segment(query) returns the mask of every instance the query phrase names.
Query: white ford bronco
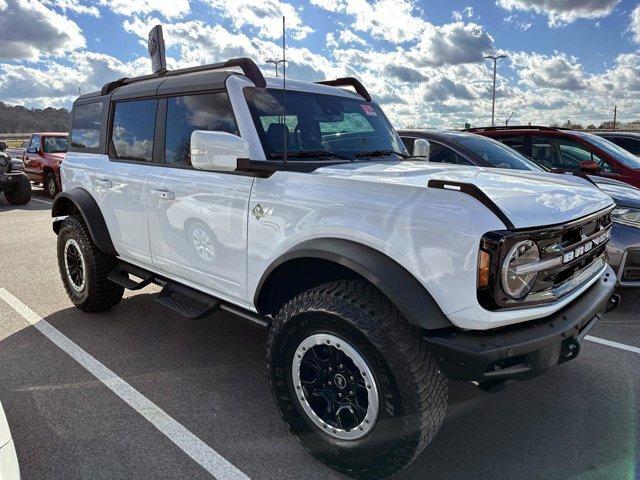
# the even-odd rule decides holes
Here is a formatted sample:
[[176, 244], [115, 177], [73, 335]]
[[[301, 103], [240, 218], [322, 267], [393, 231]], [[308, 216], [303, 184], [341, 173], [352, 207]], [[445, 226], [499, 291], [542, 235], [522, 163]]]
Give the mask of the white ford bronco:
[[61, 168], [63, 188], [53, 206], [59, 268], [67, 292], [74, 305], [87, 312], [107, 310], [120, 302], [124, 289], [138, 289], [152, 283], [162, 287], [156, 301], [191, 318], [203, 318], [220, 308], [268, 328], [268, 374], [275, 401], [290, 430], [309, 451], [333, 467], [356, 477], [382, 477], [405, 468], [433, 439], [445, 416], [449, 379], [475, 382], [484, 389], [495, 389], [507, 380], [527, 379], [578, 355], [583, 337], [615, 302], [615, 277], [607, 263], [605, 249], [611, 227], [612, 199], [589, 184], [551, 174], [435, 164], [409, 158], [398, 135], [363, 85], [352, 77], [315, 83], [265, 78], [250, 59], [235, 59], [228, 62], [117, 80], [75, 100], [69, 152]]

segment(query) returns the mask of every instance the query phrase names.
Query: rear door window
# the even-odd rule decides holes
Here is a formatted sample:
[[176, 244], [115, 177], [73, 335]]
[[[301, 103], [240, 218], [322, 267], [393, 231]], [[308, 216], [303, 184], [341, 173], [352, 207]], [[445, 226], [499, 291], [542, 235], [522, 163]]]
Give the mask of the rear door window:
[[112, 144], [112, 153], [118, 159], [152, 162], [157, 104], [157, 99], [130, 101], [116, 103], [115, 107], [111, 138]]
[[193, 95], [169, 98], [167, 105], [166, 136], [165, 141], [165, 163], [174, 165], [191, 166], [190, 149], [191, 135], [193, 131], [200, 130], [225, 132], [237, 135], [239, 134], [230, 102], [226, 93], [213, 93], [211, 94]]
[[96, 102], [83, 105], [79, 105], [75, 107], [74, 112], [71, 135], [71, 147], [95, 149], [100, 148], [100, 141], [102, 125], [103, 102]]
[[44, 142], [44, 153], [66, 153], [68, 148], [68, 141], [66, 137], [45, 137]]
[[547, 168], [562, 168], [562, 164], [555, 149], [555, 139], [547, 137], [532, 137], [532, 159], [536, 162]]
[[526, 154], [525, 147], [525, 136], [507, 136], [509, 137], [495, 138], [502, 143], [514, 149], [522, 154]]

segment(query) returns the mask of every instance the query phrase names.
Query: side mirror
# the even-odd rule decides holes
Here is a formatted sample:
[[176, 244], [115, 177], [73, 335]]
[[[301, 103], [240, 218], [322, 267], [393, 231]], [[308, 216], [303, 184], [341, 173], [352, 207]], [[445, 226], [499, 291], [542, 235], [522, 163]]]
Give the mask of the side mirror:
[[415, 140], [414, 144], [413, 153], [413, 157], [418, 158], [423, 158], [428, 162], [430, 155], [430, 144], [428, 140], [421, 138]]
[[580, 164], [580, 170], [585, 173], [589, 174], [593, 174], [597, 173], [600, 169], [600, 168], [597, 162], [593, 161], [582, 161]]
[[5, 151], [7, 149], [7, 145], [5, 141], [0, 141], [0, 151]]
[[249, 151], [250, 147], [248, 142], [240, 137], [226, 132], [220, 132], [197, 130], [191, 134], [191, 145], [190, 149], [192, 166], [197, 169], [201, 170], [224, 171], [234, 171], [237, 167], [237, 160], [240, 158], [249, 158]]

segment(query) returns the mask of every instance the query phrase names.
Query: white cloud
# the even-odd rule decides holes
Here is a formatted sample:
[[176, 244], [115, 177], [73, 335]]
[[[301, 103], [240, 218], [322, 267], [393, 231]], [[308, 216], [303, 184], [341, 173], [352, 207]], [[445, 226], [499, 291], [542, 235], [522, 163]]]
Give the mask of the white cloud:
[[120, 15], [129, 16], [136, 14], [143, 14], [147, 15], [153, 12], [157, 13], [168, 19], [177, 18], [181, 18], [190, 12], [190, 5], [189, 0], [100, 0], [100, 4], [107, 7], [114, 12]]
[[100, 13], [97, 7], [89, 5], [84, 4], [81, 0], [42, 0], [45, 5], [52, 7], [56, 7], [60, 9], [64, 12], [70, 11], [79, 14], [83, 14], [90, 15], [95, 17], [99, 17]]
[[516, 67], [522, 83], [531, 87], [554, 88], [572, 91], [581, 90], [587, 87], [585, 80], [586, 75], [582, 67], [575, 58], [569, 58], [563, 53], [556, 52], [554, 55], [530, 54], [522, 52], [509, 55], [513, 65]]
[[543, 14], [547, 16], [549, 25], [553, 27], [557, 27], [571, 23], [579, 19], [592, 19], [605, 17], [611, 13], [620, 0], [496, 0], [497, 5], [510, 11], [517, 10], [534, 12], [538, 14]]
[[486, 32], [482, 26], [472, 23], [467, 24], [459, 22], [438, 26], [429, 25], [425, 30], [418, 44], [410, 50], [415, 54], [414, 61], [419, 65], [428, 65], [435, 66], [451, 64], [449, 65], [468, 63], [483, 62], [484, 52], [493, 49], [493, 38]]
[[259, 35], [272, 39], [282, 38], [282, 17], [286, 16], [286, 26], [288, 34], [297, 40], [303, 39], [313, 32], [312, 28], [305, 25], [298, 12], [291, 4], [275, 0], [208, 0], [212, 7], [222, 15], [231, 19], [235, 28], [241, 28], [245, 26], [256, 27]]
[[85, 40], [78, 25], [66, 17], [47, 7], [38, 0], [5, 0], [0, 6], [0, 58], [11, 59], [23, 59], [36, 60], [42, 54], [51, 54], [60, 55], [81, 48], [85, 46]]
[[628, 30], [632, 35], [633, 42], [640, 44], [640, 5], [637, 5], [633, 10], [630, 16], [630, 24]]
[[78, 96], [79, 90], [83, 93], [100, 89], [104, 84], [117, 78], [138, 75], [149, 72], [146, 58], [139, 58], [131, 62], [122, 62], [108, 55], [90, 52], [76, 52], [68, 55], [64, 61], [47, 60], [35, 66], [0, 64], [0, 98], [9, 103], [23, 104], [25, 99], [29, 99], [29, 103], [50, 106], [67, 106]]
[[347, 14], [354, 17], [353, 28], [358, 31], [370, 33], [374, 38], [381, 39], [394, 43], [402, 43], [418, 39], [428, 24], [415, 11], [412, 3], [407, 0], [375, 0], [371, 3], [366, 0], [311, 0], [311, 3], [330, 12]]
[[532, 27], [532, 22], [520, 21], [516, 15], [509, 15], [503, 19], [503, 23], [509, 25], [513, 25], [516, 29], [524, 32], [528, 30]]

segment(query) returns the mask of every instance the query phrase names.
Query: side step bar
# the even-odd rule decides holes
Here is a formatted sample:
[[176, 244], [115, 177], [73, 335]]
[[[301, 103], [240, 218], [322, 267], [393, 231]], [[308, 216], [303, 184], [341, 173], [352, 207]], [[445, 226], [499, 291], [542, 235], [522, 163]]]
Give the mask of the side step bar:
[[220, 301], [214, 298], [190, 288], [174, 283], [167, 283], [155, 299], [156, 302], [180, 314], [192, 319], [202, 319], [220, 308]]
[[[138, 290], [151, 284], [155, 284], [164, 287], [155, 299], [156, 302], [190, 319], [201, 319], [221, 309], [231, 313], [263, 328], [268, 328], [271, 320], [259, 314], [235, 305], [153, 273], [142, 268], [120, 261], [108, 275], [109, 280], [130, 290]], [[140, 282], [130, 278], [131, 275], [140, 279]]]

